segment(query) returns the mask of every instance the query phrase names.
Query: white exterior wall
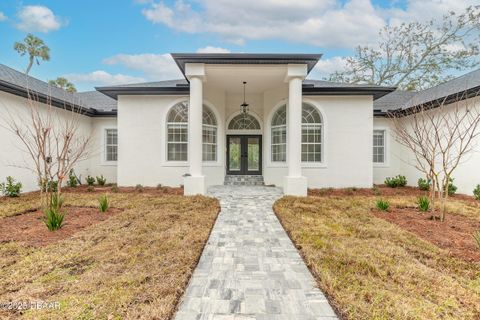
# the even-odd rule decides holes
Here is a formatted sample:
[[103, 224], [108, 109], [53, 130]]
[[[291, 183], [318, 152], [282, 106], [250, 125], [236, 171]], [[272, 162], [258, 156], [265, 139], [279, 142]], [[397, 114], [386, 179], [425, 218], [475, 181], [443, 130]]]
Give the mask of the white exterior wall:
[[[384, 118], [374, 118], [374, 129], [387, 129], [387, 140], [386, 151], [387, 161], [385, 165], [374, 165], [373, 174], [375, 184], [383, 184], [386, 177], [391, 177], [400, 174], [405, 175], [410, 186], [417, 186], [417, 182], [419, 178], [425, 178], [425, 175], [414, 167], [415, 163], [412, 152], [403, 146], [396, 142], [391, 121]], [[480, 138], [477, 138], [473, 145], [473, 151], [463, 159], [457, 169], [453, 172], [454, 183], [458, 188], [457, 193], [471, 194], [476, 185], [480, 183]], [[473, 103], [470, 99], [469, 104]]]
[[[107, 179], [107, 183], [117, 183], [117, 162], [109, 162], [105, 161], [106, 157], [105, 152], [105, 143], [106, 139], [105, 134], [105, 129], [117, 129], [117, 117], [108, 117], [104, 118], [92, 118], [91, 123], [92, 127], [93, 141], [91, 149], [91, 155], [89, 161], [89, 166], [86, 173], [94, 177], [102, 175]], [[84, 183], [83, 179], [82, 183]]]

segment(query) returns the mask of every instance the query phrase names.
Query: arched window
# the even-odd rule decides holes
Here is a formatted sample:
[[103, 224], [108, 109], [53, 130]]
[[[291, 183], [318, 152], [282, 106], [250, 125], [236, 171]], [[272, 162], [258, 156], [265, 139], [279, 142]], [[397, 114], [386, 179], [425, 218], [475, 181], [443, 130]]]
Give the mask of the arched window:
[[202, 157], [203, 161], [217, 161], [217, 121], [215, 116], [211, 109], [204, 105], [203, 107], [203, 111], [202, 124], [203, 122], [202, 131], [203, 140], [202, 153]]
[[188, 161], [188, 102], [180, 102], [171, 108], [167, 116], [167, 161]]
[[302, 108], [302, 135], [301, 154], [301, 158], [302, 162], [322, 162], [322, 119], [320, 114], [316, 108], [308, 104], [303, 103]]
[[259, 130], [261, 129], [260, 124], [256, 118], [250, 114], [239, 114], [232, 119], [229, 124], [228, 127], [229, 130]]
[[275, 112], [272, 118], [271, 125], [271, 162], [286, 162], [286, 107], [287, 106], [283, 105]]
[[[176, 104], [171, 109], [167, 116], [167, 161], [188, 161], [188, 111], [189, 105], [187, 101]], [[217, 161], [217, 121], [215, 116], [211, 109], [204, 105], [203, 107], [202, 124], [202, 157], [203, 161]]]

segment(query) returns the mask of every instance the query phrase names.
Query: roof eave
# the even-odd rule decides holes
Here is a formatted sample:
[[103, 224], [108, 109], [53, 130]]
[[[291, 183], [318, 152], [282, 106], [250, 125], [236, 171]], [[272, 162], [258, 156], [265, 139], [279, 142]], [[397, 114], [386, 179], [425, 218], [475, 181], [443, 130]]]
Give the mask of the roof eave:
[[396, 87], [313, 87], [307, 86], [309, 87], [302, 87], [303, 95], [309, 96], [310, 95], [372, 95], [375, 100], [380, 98], [396, 90]]

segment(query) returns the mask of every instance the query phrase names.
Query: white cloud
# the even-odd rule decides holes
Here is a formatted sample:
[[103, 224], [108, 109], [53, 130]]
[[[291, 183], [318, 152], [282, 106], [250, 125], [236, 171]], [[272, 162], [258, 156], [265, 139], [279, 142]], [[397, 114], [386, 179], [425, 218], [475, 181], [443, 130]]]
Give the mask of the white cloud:
[[227, 49], [221, 47], [205, 46], [207, 47], [199, 48], [197, 51], [197, 53], [230, 53], [231, 51]]
[[51, 31], [58, 30], [62, 25], [59, 17], [55, 16], [53, 12], [47, 7], [43, 6], [23, 6], [18, 13], [19, 23], [17, 24], [17, 28], [23, 31], [28, 32], [40, 32], [47, 33]]
[[108, 85], [116, 85], [121, 84], [138, 83], [146, 81], [144, 78], [131, 76], [122, 74], [111, 74], [107, 72], [102, 70], [98, 70], [90, 73], [83, 73], [67, 74], [63, 76], [73, 83], [88, 84], [89, 86]]
[[[240, 45], [249, 40], [277, 39], [310, 44], [330, 48], [352, 48], [360, 44], [376, 43], [380, 29], [388, 23], [396, 24], [406, 21], [419, 20], [423, 21], [433, 18], [439, 18], [450, 11], [462, 12], [467, 6], [478, 4], [478, 0], [407, 0], [406, 8], [401, 8], [395, 1], [390, 9], [372, 5], [371, 0], [304, 0], [300, 1], [282, 0], [245, 0], [241, 1], [221, 0], [176, 0], [171, 6], [160, 0], [151, 0], [142, 11], [145, 18], [155, 24], [162, 24], [177, 31], [194, 34], [199, 33], [210, 33], [218, 35], [226, 41]], [[195, 2], [195, 7], [189, 4]]]
[[170, 54], [150, 54], [119, 54], [104, 60], [104, 63], [110, 65], [121, 65], [129, 69], [143, 72], [148, 79], [156, 81], [159, 80], [184, 78], [181, 73]]
[[326, 77], [336, 71], [344, 71], [346, 68], [346, 60], [344, 57], [340, 57], [336, 56], [331, 58], [325, 59], [320, 59], [316, 66], [314, 68], [309, 75], [309, 78], [317, 79], [321, 79]]
[[0, 22], [3, 21], [7, 20], [7, 16], [2, 12], [0, 10]]

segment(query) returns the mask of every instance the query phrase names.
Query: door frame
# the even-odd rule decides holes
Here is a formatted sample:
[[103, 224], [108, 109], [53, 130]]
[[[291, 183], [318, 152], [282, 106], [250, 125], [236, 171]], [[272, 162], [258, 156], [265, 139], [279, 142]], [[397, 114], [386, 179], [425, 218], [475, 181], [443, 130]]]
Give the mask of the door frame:
[[[262, 135], [260, 134], [227, 134], [226, 139], [226, 174], [231, 175], [262, 175], [263, 167], [263, 158]], [[241, 139], [241, 148], [240, 171], [230, 171], [229, 168], [230, 154], [229, 143], [231, 138], [235, 138], [238, 137]], [[248, 138], [259, 138], [259, 170], [255, 171], [248, 171]]]

